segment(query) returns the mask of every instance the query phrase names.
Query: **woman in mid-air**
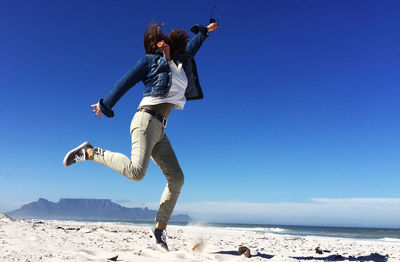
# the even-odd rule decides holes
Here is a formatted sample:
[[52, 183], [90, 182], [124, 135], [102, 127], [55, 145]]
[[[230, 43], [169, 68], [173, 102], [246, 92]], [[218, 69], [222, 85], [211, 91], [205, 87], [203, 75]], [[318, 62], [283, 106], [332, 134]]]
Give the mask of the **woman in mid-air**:
[[166, 133], [167, 120], [173, 107], [182, 110], [187, 100], [202, 99], [203, 95], [199, 82], [194, 56], [210, 32], [218, 29], [218, 23], [212, 23], [207, 26], [195, 25], [190, 30], [196, 34], [190, 41], [188, 34], [182, 30], [172, 30], [167, 36], [162, 32], [159, 24], [151, 23], [145, 32], [144, 43], [146, 54], [115, 86], [105, 98], [90, 106], [100, 119], [104, 113], [107, 117], [114, 117], [113, 107], [122, 96], [132, 87], [140, 81], [144, 83], [144, 90], [143, 97], [133, 118], [130, 127], [131, 141], [131, 159], [120, 153], [108, 151], [85, 142], [68, 152], [64, 158], [63, 165], [67, 166], [82, 161], [91, 160], [108, 167], [118, 172], [131, 180], [138, 181], [144, 178], [151, 157], [161, 169], [167, 180], [167, 184], [161, 198], [160, 205], [156, 218], [156, 225], [152, 230], [158, 246], [168, 251], [166, 240], [166, 227], [173, 211], [184, 182], [184, 177], [176, 156]]

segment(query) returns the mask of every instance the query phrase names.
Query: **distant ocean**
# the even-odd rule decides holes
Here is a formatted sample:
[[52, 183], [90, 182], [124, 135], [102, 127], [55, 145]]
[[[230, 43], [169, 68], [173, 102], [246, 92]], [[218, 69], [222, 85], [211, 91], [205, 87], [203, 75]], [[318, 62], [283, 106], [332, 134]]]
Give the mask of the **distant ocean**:
[[[195, 223], [170, 223], [170, 225], [213, 228], [221, 230], [248, 231], [255, 232], [261, 234], [271, 234], [288, 235], [300, 237], [308, 236], [329, 237], [360, 239], [380, 240], [390, 242], [400, 242], [400, 229], [372, 228], [339, 227], [311, 226], [299, 226], [277, 225], [248, 224], [214, 223], [203, 223], [199, 224]], [[138, 222], [128, 223], [124, 222], [124, 224], [134, 224], [151, 225], [154, 223], [146, 221], [147, 222]]]

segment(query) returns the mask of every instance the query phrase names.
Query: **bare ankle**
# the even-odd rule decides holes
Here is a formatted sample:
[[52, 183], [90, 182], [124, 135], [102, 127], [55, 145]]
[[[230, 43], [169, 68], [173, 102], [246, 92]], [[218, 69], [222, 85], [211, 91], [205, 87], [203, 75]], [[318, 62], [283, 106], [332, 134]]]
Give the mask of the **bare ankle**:
[[88, 160], [93, 160], [93, 148], [88, 148], [86, 152], [88, 157]]
[[157, 222], [156, 227], [158, 229], [162, 230], [166, 230], [166, 227], [168, 227], [164, 224], [160, 222]]

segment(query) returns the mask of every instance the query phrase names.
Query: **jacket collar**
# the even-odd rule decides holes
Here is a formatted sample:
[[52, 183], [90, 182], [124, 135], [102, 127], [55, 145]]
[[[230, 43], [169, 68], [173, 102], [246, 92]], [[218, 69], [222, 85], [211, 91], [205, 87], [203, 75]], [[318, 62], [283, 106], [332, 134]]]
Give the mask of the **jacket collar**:
[[[176, 62], [181, 62], [182, 64], [185, 60], [185, 58], [190, 57], [190, 55], [186, 53], [181, 53], [175, 52], [171, 54], [171, 59]], [[165, 58], [165, 53], [159, 50], [156, 50], [155, 54]]]
[[165, 53], [159, 50], [156, 50], [155, 54], [159, 55], [163, 57], [165, 57]]
[[183, 63], [187, 57], [189, 57], [191, 56], [186, 53], [182, 53], [174, 52], [171, 56], [172, 60], [174, 60], [174, 61]]

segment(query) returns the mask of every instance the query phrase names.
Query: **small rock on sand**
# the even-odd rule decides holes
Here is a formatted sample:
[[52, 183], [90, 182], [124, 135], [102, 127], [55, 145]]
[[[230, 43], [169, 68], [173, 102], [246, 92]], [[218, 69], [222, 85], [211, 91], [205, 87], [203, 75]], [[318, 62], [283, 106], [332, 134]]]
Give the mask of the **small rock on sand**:
[[250, 256], [250, 249], [244, 246], [240, 246], [238, 250], [238, 254], [240, 255], [244, 254], [245, 256], [245, 257], [249, 258]]

